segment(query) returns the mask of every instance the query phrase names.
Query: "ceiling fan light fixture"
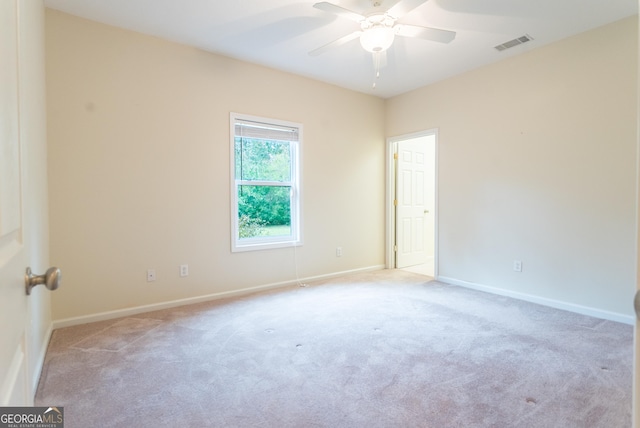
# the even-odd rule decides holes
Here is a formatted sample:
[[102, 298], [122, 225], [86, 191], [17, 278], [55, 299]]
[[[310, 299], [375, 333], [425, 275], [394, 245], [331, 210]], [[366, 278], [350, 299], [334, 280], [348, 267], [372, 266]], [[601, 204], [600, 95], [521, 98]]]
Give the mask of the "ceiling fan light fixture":
[[365, 50], [372, 53], [386, 51], [394, 41], [395, 33], [392, 27], [378, 24], [364, 30], [360, 37], [360, 43]]

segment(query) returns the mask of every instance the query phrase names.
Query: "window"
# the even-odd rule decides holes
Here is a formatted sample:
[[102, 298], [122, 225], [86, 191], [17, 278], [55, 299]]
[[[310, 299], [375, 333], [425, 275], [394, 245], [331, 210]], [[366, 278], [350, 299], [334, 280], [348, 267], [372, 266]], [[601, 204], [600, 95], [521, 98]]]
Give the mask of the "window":
[[302, 128], [300, 124], [231, 113], [231, 125], [232, 221], [232, 252], [301, 245], [300, 218], [300, 166], [299, 157]]

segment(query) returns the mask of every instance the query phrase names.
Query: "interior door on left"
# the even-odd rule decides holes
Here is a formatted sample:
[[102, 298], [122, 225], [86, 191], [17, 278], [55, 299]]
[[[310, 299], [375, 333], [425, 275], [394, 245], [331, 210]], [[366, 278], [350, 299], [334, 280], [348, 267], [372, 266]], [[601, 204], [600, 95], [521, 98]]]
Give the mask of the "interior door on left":
[[44, 105], [44, 8], [41, 1], [0, 0], [0, 307], [0, 406], [32, 404], [35, 386], [39, 372], [37, 359], [43, 357], [50, 326], [49, 296], [37, 289], [28, 297], [25, 291], [25, 270], [28, 265], [39, 271], [48, 263], [46, 192], [46, 113]]

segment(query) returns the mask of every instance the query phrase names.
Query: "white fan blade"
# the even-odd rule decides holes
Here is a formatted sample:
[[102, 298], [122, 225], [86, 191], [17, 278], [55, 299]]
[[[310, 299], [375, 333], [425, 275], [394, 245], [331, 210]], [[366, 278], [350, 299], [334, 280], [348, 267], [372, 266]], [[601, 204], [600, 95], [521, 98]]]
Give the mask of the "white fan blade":
[[366, 19], [365, 17], [357, 13], [334, 4], [327, 2], [314, 3], [313, 7], [320, 10], [330, 13], [353, 20], [353, 21], [360, 22]]
[[397, 3], [387, 11], [387, 14], [394, 18], [398, 19], [411, 11], [427, 1], [428, 0], [401, 0]]
[[361, 31], [358, 31], [342, 37], [321, 47], [320, 47], [309, 52], [309, 56], [317, 56], [327, 51], [340, 46], [350, 41], [359, 37], [362, 33]]
[[404, 37], [413, 37], [443, 43], [448, 43], [454, 40], [456, 33], [452, 31], [439, 29], [435, 28], [401, 24], [394, 26], [395, 34]]

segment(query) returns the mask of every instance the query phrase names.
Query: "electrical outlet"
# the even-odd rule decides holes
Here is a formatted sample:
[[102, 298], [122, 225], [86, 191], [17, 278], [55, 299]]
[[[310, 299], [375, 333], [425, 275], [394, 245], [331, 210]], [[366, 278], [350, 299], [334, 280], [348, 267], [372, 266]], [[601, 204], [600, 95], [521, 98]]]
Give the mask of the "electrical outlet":
[[336, 247], [336, 257], [342, 257], [342, 247]]
[[147, 272], [147, 282], [152, 282], [156, 280], [156, 273], [155, 269], [148, 269]]
[[180, 265], [180, 277], [185, 277], [189, 275], [189, 268], [187, 264], [182, 264], [184, 265]]
[[516, 260], [514, 260], [513, 263], [513, 270], [517, 272], [522, 272], [522, 261]]

